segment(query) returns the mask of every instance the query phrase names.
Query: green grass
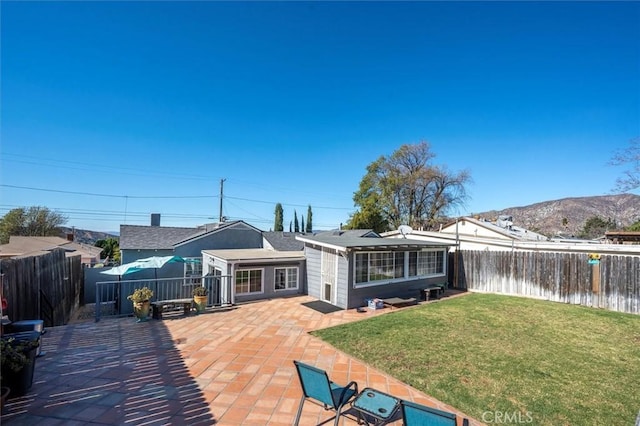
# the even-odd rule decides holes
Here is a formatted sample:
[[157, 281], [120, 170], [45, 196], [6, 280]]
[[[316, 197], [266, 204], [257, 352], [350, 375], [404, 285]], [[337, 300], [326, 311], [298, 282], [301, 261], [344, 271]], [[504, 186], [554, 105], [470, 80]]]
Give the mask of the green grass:
[[524, 298], [482, 294], [471, 294], [352, 323], [317, 331], [312, 333], [341, 350], [454, 407], [479, 420], [491, 421], [495, 412], [518, 414], [523, 423], [538, 425], [633, 425], [640, 408], [640, 316]]

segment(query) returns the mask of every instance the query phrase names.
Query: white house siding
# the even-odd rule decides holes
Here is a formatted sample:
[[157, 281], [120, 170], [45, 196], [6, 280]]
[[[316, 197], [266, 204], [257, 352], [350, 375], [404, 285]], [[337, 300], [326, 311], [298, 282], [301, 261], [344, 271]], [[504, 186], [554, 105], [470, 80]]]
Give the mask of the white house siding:
[[306, 265], [307, 285], [308, 295], [312, 296], [318, 299], [322, 299], [321, 288], [322, 287], [321, 280], [321, 257], [322, 253], [321, 248], [307, 246], [305, 247]]
[[337, 272], [336, 283], [337, 287], [336, 296], [336, 306], [346, 309], [349, 305], [349, 263], [345, 257], [337, 254]]
[[[452, 224], [441, 229], [441, 233], [464, 235], [482, 238], [491, 238], [503, 240], [512, 240], [514, 239], [500, 232], [495, 231], [479, 225], [468, 220], [460, 220], [457, 225], [457, 233], [456, 230], [456, 224]], [[412, 233], [411, 238], [416, 237]]]

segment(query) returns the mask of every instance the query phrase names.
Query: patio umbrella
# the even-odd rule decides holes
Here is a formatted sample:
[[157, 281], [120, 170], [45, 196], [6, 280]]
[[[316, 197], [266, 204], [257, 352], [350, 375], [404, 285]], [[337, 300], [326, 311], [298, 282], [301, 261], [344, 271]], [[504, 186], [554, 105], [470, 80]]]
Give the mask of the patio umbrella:
[[185, 259], [179, 256], [154, 256], [147, 258], [139, 259], [135, 262], [139, 264], [135, 266], [141, 269], [146, 269], [153, 268], [156, 282], [157, 282], [157, 269], [161, 268], [168, 263], [184, 263], [187, 261]]
[[165, 264], [170, 263], [185, 263], [186, 261], [185, 259], [179, 256], [154, 256], [147, 258], [139, 259], [135, 262], [139, 262], [142, 266], [142, 268], [162, 268]]
[[120, 276], [135, 272], [145, 268], [144, 264], [141, 264], [140, 261], [135, 261], [130, 263], [119, 265], [121, 266], [114, 267], [106, 271], [99, 272], [102, 274], [112, 275], [116, 275]]

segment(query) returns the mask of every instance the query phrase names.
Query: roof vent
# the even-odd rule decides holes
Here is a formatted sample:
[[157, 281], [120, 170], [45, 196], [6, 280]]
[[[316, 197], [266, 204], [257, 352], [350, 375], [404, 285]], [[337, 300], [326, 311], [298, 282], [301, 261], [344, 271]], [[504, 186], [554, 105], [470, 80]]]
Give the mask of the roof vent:
[[151, 216], [151, 226], [160, 226], [160, 217], [161, 217], [160, 213], [152, 213]]

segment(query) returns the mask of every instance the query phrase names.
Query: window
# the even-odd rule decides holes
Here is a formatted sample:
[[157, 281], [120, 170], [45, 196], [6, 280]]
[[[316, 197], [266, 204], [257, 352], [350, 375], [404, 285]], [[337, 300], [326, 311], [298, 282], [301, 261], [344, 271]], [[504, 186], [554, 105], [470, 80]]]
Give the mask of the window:
[[356, 253], [355, 260], [355, 283], [362, 283], [396, 279], [404, 277], [404, 252], [396, 252], [386, 251], [384, 252]]
[[237, 270], [235, 274], [235, 293], [239, 294], [262, 293], [262, 269], [254, 269], [252, 270]]
[[[397, 281], [405, 278], [414, 277], [440, 275], [445, 275], [445, 251], [441, 250], [433, 250], [429, 251], [414, 251], [404, 252], [392, 251], [360, 253], [355, 253], [355, 259], [354, 284], [360, 284], [374, 283], [382, 281]], [[408, 259], [405, 265], [405, 257]]]
[[192, 283], [201, 284], [201, 278], [203, 274], [202, 262], [201, 258], [187, 257], [184, 264], [184, 274], [185, 278], [191, 278], [185, 281], [188, 283]]
[[274, 288], [277, 292], [278, 290], [297, 289], [298, 287], [298, 267], [288, 267], [284, 268], [274, 268]]
[[409, 277], [418, 276], [423, 276], [444, 274], [444, 251], [441, 250], [437, 251], [415, 251], [409, 252]]

